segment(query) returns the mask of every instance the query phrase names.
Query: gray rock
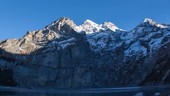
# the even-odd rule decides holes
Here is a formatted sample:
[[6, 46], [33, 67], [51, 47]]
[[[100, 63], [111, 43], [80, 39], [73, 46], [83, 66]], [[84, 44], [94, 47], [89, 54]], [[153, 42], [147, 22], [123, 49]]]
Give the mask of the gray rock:
[[[0, 50], [1, 48], [0, 57], [0, 69], [7, 68], [13, 70], [13, 79], [17, 82], [18, 86], [22, 87], [33, 88], [91, 88], [108, 87], [123, 86], [146, 85], [153, 85], [166, 84], [170, 83], [168, 70], [170, 70], [169, 63], [170, 54], [169, 50], [170, 46], [169, 37], [169, 25], [165, 25], [159, 24], [149, 19], [144, 22], [140, 24], [131, 31], [123, 31], [117, 28], [114, 31], [115, 25], [110, 27], [109, 22], [106, 26], [98, 28], [103, 32], [94, 31], [96, 32], [89, 34], [86, 32], [76, 32], [76, 25], [73, 21], [65, 17], [63, 17], [49, 25], [43, 29], [27, 33], [23, 38], [19, 39], [15, 39], [7, 40], [0, 42]], [[90, 30], [87, 26], [86, 30]], [[95, 27], [99, 25], [95, 25]]]

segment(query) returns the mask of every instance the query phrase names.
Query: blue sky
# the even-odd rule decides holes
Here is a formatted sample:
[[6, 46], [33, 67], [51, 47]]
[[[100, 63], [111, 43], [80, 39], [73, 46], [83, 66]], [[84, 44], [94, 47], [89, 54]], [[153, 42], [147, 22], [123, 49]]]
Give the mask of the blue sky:
[[89, 19], [93, 20], [97, 23], [102, 23], [106, 21], [110, 21], [117, 25], [119, 27], [126, 30], [129, 30], [133, 28], [142, 21], [145, 17], [151, 18], [156, 21], [160, 23], [169, 23], [170, 25], [170, 13], [169, 9], [170, 9], [169, 3], [170, 5], [170, 0], [1, 0], [0, 3], [0, 40], [6, 39], [9, 38], [19, 38], [23, 36], [28, 30], [33, 30], [40, 29], [59, 18], [63, 16], [69, 17], [69, 18], [73, 19], [76, 24], [81, 24], [84, 20]]

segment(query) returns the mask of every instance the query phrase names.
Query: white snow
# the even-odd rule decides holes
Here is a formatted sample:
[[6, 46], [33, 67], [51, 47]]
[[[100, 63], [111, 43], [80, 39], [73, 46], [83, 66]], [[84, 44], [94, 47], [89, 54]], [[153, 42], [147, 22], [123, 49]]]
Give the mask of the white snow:
[[108, 35], [107, 33], [101, 32], [102, 33], [94, 34], [90, 34], [86, 36], [88, 37], [86, 37], [88, 42], [89, 42], [90, 45], [92, 50], [96, 51], [100, 51], [102, 49], [106, 47], [106, 46]]
[[143, 22], [151, 22], [155, 23], [152, 19], [148, 18], [145, 18]]
[[57, 42], [58, 41], [54, 41], [50, 44], [56, 45], [59, 45], [62, 49], [66, 48], [68, 46], [73, 45], [75, 40], [77, 40], [73, 37], [70, 38], [63, 41]]
[[[137, 53], [143, 54], [146, 55], [147, 53], [147, 49], [143, 46], [140, 44], [140, 40], [147, 41], [149, 45], [151, 50], [155, 50], [159, 48], [161, 45], [162, 39], [165, 37], [156, 38], [158, 37], [151, 38], [156, 35], [162, 34], [160, 30], [160, 32], [156, 32], [157, 30], [154, 32], [152, 32], [154, 28], [150, 27], [152, 28], [146, 26], [146, 28], [142, 26], [137, 27], [133, 30], [124, 32], [118, 32], [123, 29], [120, 29], [114, 24], [110, 22], [105, 22], [102, 24], [98, 24], [94, 22], [91, 20], [88, 19], [84, 21], [84, 23], [78, 26], [74, 26], [74, 30], [78, 32], [85, 32], [86, 34], [86, 38], [90, 45], [90, 48], [95, 51], [100, 51], [104, 49], [106, 50], [109, 49], [113, 49], [117, 46], [121, 46], [123, 43], [124, 41], [126, 45], [128, 45], [133, 42], [133, 43], [125, 52], [126, 55], [131, 55]], [[63, 48], [63, 49], [70, 45], [74, 44], [75, 38], [73, 37], [70, 38], [62, 41], [54, 41], [50, 44], [54, 45], [58, 45], [59, 48]], [[156, 27], [163, 28], [167, 28], [167, 26], [160, 24], [157, 23], [151, 19], [147, 18], [142, 22], [152, 24], [152, 25], [156, 25]], [[45, 36], [43, 37], [56, 38], [60, 38], [60, 34], [56, 34], [58, 33], [51, 30], [50, 29], [49, 33], [44, 34]], [[120, 38], [122, 41], [123, 42], [115, 42], [117, 38]], [[57, 21], [48, 26], [53, 26], [57, 22], [62, 23], [58, 21]], [[115, 33], [115, 36], [114, 34], [111, 34], [108, 32]], [[162, 33], [165, 34], [170, 34], [170, 33]], [[118, 36], [116, 36], [117, 33]], [[117, 31], [118, 29], [119, 31]], [[142, 37], [143, 36], [145, 37]]]
[[98, 24], [88, 19], [85, 21], [84, 22], [82, 25], [77, 26], [76, 25], [74, 29], [76, 30], [74, 31], [81, 32], [83, 31], [87, 33], [85, 34], [91, 34], [96, 32], [100, 32], [107, 31], [109, 29], [114, 32], [117, 30], [122, 30], [117, 27], [117, 26], [110, 22], [106, 22], [103, 24]]
[[89, 20], [83, 21], [85, 22], [81, 25], [75, 27], [76, 31], [80, 32], [83, 31], [87, 33], [88, 34], [94, 33], [95, 32], [99, 32], [100, 30], [104, 30], [104, 28], [102, 28], [102, 26], [88, 19]]
[[168, 26], [165, 26], [161, 24], [156, 23], [156, 22], [151, 19], [147, 18], [145, 18], [143, 22], [146, 23], [147, 22], [152, 25], [154, 25], [160, 28], [168, 28]]
[[[67, 47], [75, 44], [76, 39], [73, 37], [70, 38], [62, 41], [52, 41], [47, 47], [46, 45], [46, 50], [42, 51], [44, 52], [42, 53], [54, 50], [58, 49], [57, 50], [68, 48]], [[56, 45], [57, 47], [58, 48], [55, 47]]]
[[99, 25], [91, 20], [87, 19], [88, 20], [85, 20], [83, 24], [85, 25], [88, 24], [95, 26], [97, 26]]
[[107, 32], [98, 32], [100, 33], [87, 34], [86, 37], [87, 41], [89, 42], [91, 50], [96, 51], [102, 51], [103, 49], [108, 50], [114, 49], [117, 45], [117, 47], [121, 45], [119, 43], [121, 42], [117, 42], [117, 40], [119, 37], [119, 35], [117, 34], [111, 34]]
[[109, 29], [115, 32], [117, 30], [119, 30], [119, 28], [114, 24], [110, 22], [104, 22], [104, 24], [102, 24], [102, 25], [105, 30]]

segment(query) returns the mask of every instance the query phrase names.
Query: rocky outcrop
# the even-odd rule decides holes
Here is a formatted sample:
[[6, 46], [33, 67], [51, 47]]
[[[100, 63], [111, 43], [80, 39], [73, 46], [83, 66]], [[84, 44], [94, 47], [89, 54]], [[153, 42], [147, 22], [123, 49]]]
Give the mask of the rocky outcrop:
[[130, 31], [125, 31], [119, 28], [115, 25], [110, 22], [106, 22], [103, 24], [97, 24], [90, 20], [86, 20], [82, 25], [77, 26], [73, 21], [65, 17], [63, 17], [58, 20], [47, 26], [44, 29], [31, 32], [28, 32], [24, 37], [20, 39], [16, 39], [6, 40], [0, 43], [0, 47], [2, 51], [0, 53], [0, 68], [2, 69], [6, 68], [13, 71], [13, 75], [12, 77], [15, 81], [20, 87], [35, 88], [78, 88], [107, 87], [124, 86], [147, 85], [156, 85], [169, 84], [170, 68], [169, 54], [168, 49], [170, 48], [170, 44], [169, 40], [170, 36], [170, 26], [165, 24], [159, 24], [150, 19], [146, 19], [132, 30]]

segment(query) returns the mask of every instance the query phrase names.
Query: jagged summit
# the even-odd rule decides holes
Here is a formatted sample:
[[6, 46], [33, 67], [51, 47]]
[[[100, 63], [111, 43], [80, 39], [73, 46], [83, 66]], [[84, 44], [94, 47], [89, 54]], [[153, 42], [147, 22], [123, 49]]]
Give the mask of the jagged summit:
[[153, 26], [161, 28], [167, 28], [168, 26], [161, 24], [160, 24], [153, 20], [149, 18], [145, 18], [141, 24], [138, 25], [141, 26], [147, 27], [148, 25], [148, 27]]
[[[23, 53], [28, 53], [34, 50], [42, 47], [46, 45], [47, 42], [62, 38], [73, 37], [78, 33], [81, 32], [85, 32], [87, 36], [85, 37], [90, 38], [89, 40], [91, 41], [89, 42], [94, 44], [94, 46], [92, 47], [97, 48], [94, 50], [97, 50], [103, 48], [107, 45], [110, 45], [108, 44], [97, 47], [95, 46], [96, 41], [92, 40], [95, 38], [97, 40], [106, 36], [108, 39], [106, 39], [106, 41], [110, 38], [115, 39], [113, 38], [117, 38], [120, 36], [113, 37], [109, 37], [108, 32], [112, 32], [112, 33], [116, 32], [120, 34], [119, 35], [123, 33], [120, 32], [124, 31], [123, 34], [126, 35], [126, 31], [123, 30], [119, 28], [114, 24], [110, 22], [105, 22], [102, 24], [98, 24], [93, 21], [89, 19], [85, 20], [82, 24], [77, 26], [70, 18], [64, 17], [62, 17], [47, 26], [43, 29], [30, 32], [29, 32], [22, 38], [18, 40], [14, 40], [12, 41], [14, 45], [16, 43], [17, 50], [14, 52], [12, 47], [9, 47], [12, 45], [7, 42], [8, 43], [6, 47], [2, 47], [4, 48], [11, 52], [12, 51], [15, 53], [19, 53], [21, 49], [26, 51]], [[124, 36], [120, 38], [122, 38], [127, 42], [131, 41], [134, 37], [136, 38], [141, 35], [145, 33], [147, 33], [147, 34], [152, 31], [156, 31], [160, 29], [169, 27], [169, 25], [161, 24], [159, 24], [152, 20], [153, 19], [146, 18], [145, 20], [127, 34], [130, 36]], [[91, 38], [91, 33], [93, 35], [94, 35], [93, 33], [97, 34], [96, 36]], [[99, 42], [98, 41], [98, 45], [100, 45], [103, 43]], [[27, 48], [32, 49], [30, 50], [24, 50]], [[137, 35], [133, 36], [134, 32]], [[112, 42], [111, 46], [115, 42]], [[101, 33], [99, 34], [98, 33]], [[4, 44], [5, 46], [5, 43]]]
[[61, 17], [50, 24], [45, 27], [47, 27], [52, 26], [60, 22], [61, 22], [61, 23], [66, 21], [67, 20], [72, 21], [70, 18], [66, 17], [62, 16], [64, 17]]
[[90, 33], [98, 32], [102, 30], [103, 30], [102, 26], [96, 23], [91, 20], [88, 19], [84, 21], [83, 24], [82, 24], [78, 26], [80, 30], [80, 31], [84, 31], [89, 34]]
[[143, 21], [143, 22], [146, 26], [147, 24], [150, 25], [157, 26], [159, 24], [157, 22], [149, 18], [145, 18]]
[[45, 27], [45, 29], [50, 30], [57, 31], [55, 32], [62, 31], [68, 31], [73, 29], [77, 32], [86, 32], [84, 33], [89, 34], [97, 32], [107, 31], [109, 30], [115, 32], [117, 30], [122, 30], [120, 29], [114, 24], [110, 22], [105, 22], [102, 24], [98, 24], [89, 19], [85, 20], [82, 24], [78, 26], [69, 18], [66, 17], [62, 17], [52, 23]]
[[68, 27], [74, 28], [76, 26], [74, 22], [72, 22], [74, 21], [69, 18], [65, 17], [62, 17], [60, 18], [47, 26], [45, 28], [50, 30], [59, 31], [63, 31], [63, 27], [66, 26], [70, 26]]
[[88, 19], [86, 20], [80, 25], [75, 27], [75, 29], [77, 32], [81, 32], [82, 31], [86, 32], [86, 34], [89, 34], [99, 32], [111, 31], [115, 32], [117, 30], [122, 30], [120, 29], [114, 24], [110, 22], [105, 22], [102, 24], [98, 24], [94, 22], [91, 20]]
[[84, 21], [82, 25], [83, 27], [83, 25], [86, 26], [86, 25], [93, 26], [97, 26], [95, 27], [100, 26], [98, 24], [89, 19], [88, 19]]
[[[28, 88], [70, 88], [94, 88], [122, 86], [146, 85], [151, 85], [170, 84], [170, 58], [170, 29], [165, 27], [166, 25], [159, 24], [150, 19], [146, 19], [138, 26], [132, 30], [128, 31], [118, 31], [120, 30], [117, 26], [110, 22], [106, 22], [102, 24], [98, 24], [90, 20], [86, 20], [82, 25], [76, 26], [74, 22], [66, 17], [63, 17], [44, 28], [45, 29], [29, 32], [23, 38], [17, 39], [9, 39], [0, 43], [0, 47], [2, 51], [0, 54], [0, 68], [11, 69], [13, 73], [13, 78], [18, 85], [18, 86]], [[84, 31], [82, 32], [87, 34], [78, 33]], [[29, 76], [29, 80], [27, 79]]]
[[152, 23], [156, 23], [156, 22], [149, 18], [145, 18], [143, 21], [145, 24], [145, 22]]
[[106, 29], [109, 29], [113, 31], [120, 30], [122, 29], [120, 29], [114, 24], [110, 22], [104, 22], [102, 26]]
[[108, 31], [108, 30], [116, 32], [114, 31], [118, 30], [122, 30], [120, 29], [114, 24], [110, 22], [105, 22], [102, 24], [98, 24], [93, 21], [89, 19], [85, 20], [82, 24], [77, 26], [70, 18], [66, 17], [62, 17], [60, 18], [47, 26], [44, 28], [47, 29], [57, 31], [62, 31], [66, 29], [63, 29], [63, 26], [67, 26], [71, 28], [69, 29], [73, 29], [77, 32], [82, 32], [82, 31], [88, 34], [98, 32], [104, 31]]

